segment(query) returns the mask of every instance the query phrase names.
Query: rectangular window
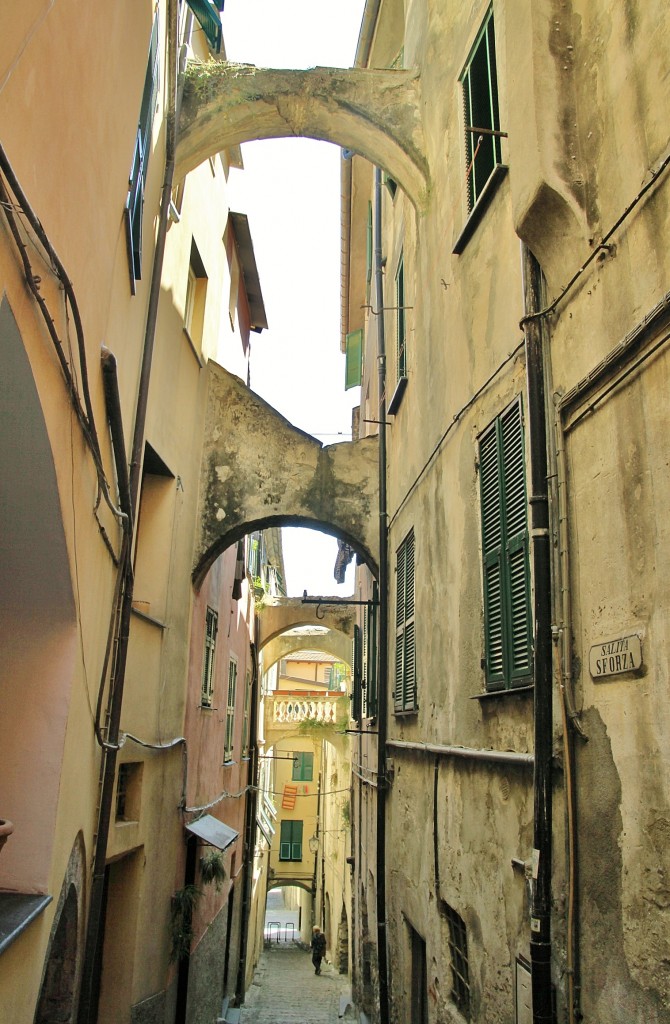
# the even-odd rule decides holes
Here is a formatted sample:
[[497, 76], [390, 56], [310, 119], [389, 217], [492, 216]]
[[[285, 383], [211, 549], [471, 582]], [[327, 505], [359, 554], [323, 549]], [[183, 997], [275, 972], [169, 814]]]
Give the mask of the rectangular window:
[[214, 52], [219, 53], [221, 49], [222, 37], [222, 24], [219, 12], [222, 8], [223, 4], [219, 7], [210, 0], [187, 0], [189, 6], [195, 15], [207, 39], [209, 46]]
[[361, 385], [362, 375], [362, 360], [363, 338], [363, 330], [357, 330], [346, 335], [345, 360], [345, 390]]
[[249, 719], [251, 692], [251, 672], [247, 671], [245, 679], [245, 688], [244, 711], [243, 725], [242, 748], [242, 757], [246, 759], [249, 755]]
[[404, 269], [404, 259], [402, 253], [398, 263], [395, 282], [396, 305], [397, 367], [397, 380], [407, 376], [406, 339], [406, 331]]
[[281, 824], [279, 861], [302, 861], [302, 849], [303, 821], [293, 821], [283, 820]]
[[142, 246], [142, 225], [144, 194], [151, 148], [151, 139], [159, 74], [158, 17], [153, 24], [148, 61], [129, 181], [129, 189], [126, 202], [126, 217], [127, 239], [132, 294], [136, 293], [135, 282], [141, 278]]
[[497, 690], [521, 685], [532, 679], [532, 644], [524, 436], [521, 400], [518, 399], [486, 429], [479, 441], [485, 641], [485, 661], [487, 690]]
[[313, 781], [313, 768], [314, 754], [311, 752], [293, 752], [293, 760], [292, 781]]
[[352, 643], [352, 688], [351, 699], [352, 703], [351, 712], [351, 716], [352, 720], [360, 724], [361, 720], [362, 702], [362, 638], [360, 626], [356, 624], [354, 627], [354, 633]]
[[415, 646], [415, 614], [414, 577], [415, 545], [414, 532], [412, 529], [397, 550], [396, 571], [397, 575], [395, 676], [394, 697], [394, 713], [412, 712], [417, 710]]
[[140, 814], [141, 790], [143, 766], [141, 762], [126, 762], [120, 764], [118, 768], [116, 800], [116, 821], [138, 821]]
[[226, 726], [224, 756], [224, 762], [229, 762], [233, 760], [234, 726], [236, 696], [237, 674], [237, 663], [232, 657], [229, 662], [228, 687], [226, 713]]
[[372, 202], [368, 201], [366, 229], [366, 302], [370, 301], [372, 277], [373, 263], [373, 217]]
[[205, 629], [204, 652], [201, 697], [201, 705], [205, 707], [211, 707], [214, 684], [214, 668], [217, 632], [218, 632], [218, 615], [212, 608], [208, 607], [206, 612]]
[[492, 133], [500, 131], [494, 22], [491, 8], [475, 42], [460, 79], [463, 93], [468, 194], [468, 209], [472, 210], [496, 166], [501, 163], [501, 137]]
[[194, 345], [200, 348], [203, 336], [205, 304], [207, 285], [207, 274], [195, 243], [192, 240], [186, 292], [184, 312], [184, 327]]
[[428, 1024], [428, 996], [426, 950], [426, 944], [422, 937], [410, 926], [411, 956], [411, 1012], [410, 1017], [412, 1024]]
[[451, 996], [459, 1010], [466, 1019], [470, 1020], [470, 990], [466, 927], [465, 923], [458, 913], [447, 904], [443, 904], [449, 927], [449, 943], [452, 983]]

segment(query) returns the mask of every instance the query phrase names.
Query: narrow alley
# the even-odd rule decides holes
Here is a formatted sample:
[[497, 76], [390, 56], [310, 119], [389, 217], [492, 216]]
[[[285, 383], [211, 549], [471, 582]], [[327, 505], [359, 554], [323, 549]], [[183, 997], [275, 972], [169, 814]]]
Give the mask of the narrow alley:
[[348, 976], [339, 974], [333, 962], [330, 949], [322, 964], [320, 977], [315, 975], [309, 951], [294, 938], [299, 935], [299, 912], [285, 907], [282, 890], [274, 889], [268, 893], [265, 920], [265, 948], [260, 960], [239, 1017], [240, 1024], [335, 1024], [338, 1020], [357, 1021], [351, 1001], [351, 991]]

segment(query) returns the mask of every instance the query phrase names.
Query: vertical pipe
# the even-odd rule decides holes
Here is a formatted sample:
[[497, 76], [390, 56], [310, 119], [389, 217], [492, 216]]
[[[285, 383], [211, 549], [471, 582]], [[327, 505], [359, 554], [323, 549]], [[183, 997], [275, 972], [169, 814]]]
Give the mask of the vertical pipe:
[[[543, 330], [541, 321], [525, 322], [528, 423], [530, 443], [530, 477], [531, 557], [532, 561], [534, 634], [534, 849], [535, 874], [531, 914], [531, 935], [530, 942], [532, 981], [533, 1024], [550, 1024], [553, 1020], [553, 1001], [551, 977], [552, 769], [552, 738], [553, 726], [552, 703], [551, 561], [547, 475], [547, 443], [544, 375]], [[528, 248], [522, 245], [522, 258], [525, 314], [541, 309], [542, 274], [538, 263]]]
[[382, 260], [382, 176], [380, 167], [375, 167], [375, 271], [377, 314], [377, 336], [379, 428], [379, 652], [378, 731], [378, 763], [376, 861], [377, 867], [377, 943], [379, 990], [379, 1024], [389, 1024], [388, 962], [387, 958], [385, 853], [386, 823], [386, 749], [388, 702], [388, 545], [386, 481], [386, 417], [385, 372], [386, 356], [385, 351], [383, 275]]

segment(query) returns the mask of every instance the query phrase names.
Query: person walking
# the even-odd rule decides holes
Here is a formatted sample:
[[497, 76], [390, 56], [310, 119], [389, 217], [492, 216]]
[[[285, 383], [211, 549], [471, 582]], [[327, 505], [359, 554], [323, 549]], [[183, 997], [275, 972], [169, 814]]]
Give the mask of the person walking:
[[321, 970], [321, 961], [325, 955], [326, 949], [326, 938], [318, 926], [314, 926], [311, 942], [312, 958], [312, 962], [315, 968], [315, 974], [320, 976]]

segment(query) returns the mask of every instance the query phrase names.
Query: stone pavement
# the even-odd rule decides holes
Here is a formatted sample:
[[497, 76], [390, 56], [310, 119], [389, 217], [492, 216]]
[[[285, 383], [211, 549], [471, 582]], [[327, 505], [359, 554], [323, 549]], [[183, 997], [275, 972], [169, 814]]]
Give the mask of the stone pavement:
[[240, 1024], [336, 1024], [340, 1021], [354, 1022], [358, 1020], [348, 999], [349, 992], [348, 978], [338, 973], [333, 965], [322, 961], [322, 975], [315, 976], [310, 954], [293, 944], [288, 945], [272, 943], [263, 953], [241, 1011]]

